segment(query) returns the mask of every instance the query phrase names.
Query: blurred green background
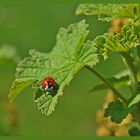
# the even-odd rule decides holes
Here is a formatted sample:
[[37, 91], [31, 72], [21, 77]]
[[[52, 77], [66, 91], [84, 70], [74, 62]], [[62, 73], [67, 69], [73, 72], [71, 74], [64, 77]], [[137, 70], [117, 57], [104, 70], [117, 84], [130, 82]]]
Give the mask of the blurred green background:
[[[59, 98], [59, 102], [56, 107], [56, 111], [52, 115], [47, 118], [40, 113], [37, 109], [36, 105], [33, 101], [33, 91], [31, 87], [23, 91], [16, 99], [14, 103], [16, 107], [13, 107], [16, 115], [16, 124], [14, 130], [12, 126], [9, 126], [8, 119], [6, 118], [8, 113], [7, 109], [13, 110], [9, 107], [14, 106], [7, 103], [7, 97], [11, 84], [14, 79], [14, 75], [16, 70], [16, 64], [11, 61], [6, 61], [6, 63], [0, 63], [0, 121], [0, 135], [20, 135], [24, 136], [35, 135], [39, 136], [42, 135], [95, 135], [96, 124], [95, 113], [96, 115], [96, 110], [101, 108], [104, 98], [106, 91], [92, 93], [88, 91], [96, 84], [100, 82], [95, 76], [85, 69], [81, 70], [72, 81], [70, 85], [66, 88], [63, 96]], [[102, 34], [108, 30], [109, 24], [104, 22], [98, 21], [96, 17], [76, 16], [75, 14], [75, 10], [78, 5], [84, 1], [69, 1], [61, 2], [50, 0], [34, 2], [35, 1], [22, 1], [14, 0], [12, 1], [6, 1], [0, 2], [0, 46], [7, 44], [15, 46], [18, 55], [21, 59], [28, 55], [28, 51], [31, 49], [36, 49], [45, 52], [49, 52], [55, 44], [56, 33], [60, 27], [67, 27], [71, 23], [86, 19], [87, 23], [89, 23], [90, 34], [89, 35], [89, 39], [94, 39], [96, 35]], [[110, 76], [118, 72], [124, 68], [120, 57], [112, 54], [108, 60], [97, 65], [97, 69], [101, 72], [106, 76]], [[85, 2], [91, 2], [90, 0]], [[6, 101], [6, 107], [4, 106]]]

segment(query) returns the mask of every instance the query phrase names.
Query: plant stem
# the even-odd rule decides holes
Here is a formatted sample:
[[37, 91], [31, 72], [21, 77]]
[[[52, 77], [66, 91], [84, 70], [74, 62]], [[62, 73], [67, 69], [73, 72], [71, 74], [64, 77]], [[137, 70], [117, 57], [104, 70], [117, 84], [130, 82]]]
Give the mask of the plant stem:
[[122, 94], [118, 92], [116, 88], [114, 88], [112, 84], [104, 77], [98, 72], [93, 68], [88, 67], [90, 66], [85, 66], [85, 68], [86, 68], [94, 74], [108, 86], [116, 95], [126, 103], [127, 103], [127, 101], [124, 96], [120, 95]]
[[132, 57], [130, 53], [131, 52], [123, 52], [125, 53], [121, 53], [123, 57], [123, 59], [126, 65], [130, 71], [130, 73], [131, 83], [134, 94], [136, 94], [137, 86], [137, 76], [136, 71], [133, 64]]

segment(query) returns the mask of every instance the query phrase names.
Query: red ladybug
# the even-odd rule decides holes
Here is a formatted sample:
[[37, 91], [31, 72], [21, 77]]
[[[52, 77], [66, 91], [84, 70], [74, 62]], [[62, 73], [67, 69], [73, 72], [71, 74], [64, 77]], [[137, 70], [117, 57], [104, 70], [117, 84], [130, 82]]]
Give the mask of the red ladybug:
[[50, 77], [46, 77], [42, 82], [42, 88], [46, 90], [44, 91], [53, 92], [56, 90], [56, 84], [55, 80]]

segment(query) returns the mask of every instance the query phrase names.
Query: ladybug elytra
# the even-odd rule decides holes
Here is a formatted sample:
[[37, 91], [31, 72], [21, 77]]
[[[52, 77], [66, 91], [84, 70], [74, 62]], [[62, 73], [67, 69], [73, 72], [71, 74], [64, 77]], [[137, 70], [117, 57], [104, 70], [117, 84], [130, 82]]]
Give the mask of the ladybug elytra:
[[46, 77], [42, 82], [42, 88], [46, 90], [45, 91], [51, 92], [55, 92], [57, 88], [57, 86], [55, 85], [57, 85], [54, 79], [50, 77]]

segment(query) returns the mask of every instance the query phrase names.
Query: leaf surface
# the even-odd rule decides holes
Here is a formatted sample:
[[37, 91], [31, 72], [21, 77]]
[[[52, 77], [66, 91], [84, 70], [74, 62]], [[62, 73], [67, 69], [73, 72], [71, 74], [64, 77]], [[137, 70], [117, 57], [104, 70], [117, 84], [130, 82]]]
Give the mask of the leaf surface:
[[94, 45], [98, 50], [98, 51], [103, 57], [105, 60], [108, 56], [108, 52], [114, 52], [121, 53], [126, 52], [130, 49], [136, 47], [140, 45], [140, 34], [139, 30], [140, 26], [140, 20], [137, 21], [133, 23], [129, 23], [124, 25], [122, 29], [119, 33], [106, 33], [102, 35], [96, 37], [94, 41]]
[[106, 109], [105, 112], [104, 116], [106, 117], [110, 117], [111, 121], [117, 123], [121, 123], [123, 119], [127, 116], [129, 109], [123, 105], [123, 104], [120, 100], [116, 100], [116, 101], [111, 102]]
[[80, 15], [82, 14], [87, 15], [98, 16], [98, 19], [104, 21], [110, 21], [115, 18], [129, 18], [136, 19], [140, 17], [140, 4], [81, 4], [77, 7], [76, 11], [76, 15]]
[[[24, 60], [20, 62], [17, 68], [17, 72], [15, 81], [12, 86], [11, 91], [9, 95], [9, 99], [12, 100], [16, 97], [16, 95], [29, 85], [35, 81], [39, 81], [34, 85], [35, 93], [34, 91], [35, 97], [35, 101], [37, 104], [38, 108], [43, 114], [48, 116], [49, 115], [55, 110], [55, 106], [58, 100], [58, 97], [62, 95], [66, 86], [69, 85], [70, 82], [74, 77], [77, 72], [86, 65], [92, 67], [98, 63], [98, 58], [97, 53], [92, 41], [86, 41], [87, 36], [89, 31], [87, 30], [88, 25], [84, 22], [86, 21], [82, 21], [78, 23], [72, 24], [67, 28], [60, 28], [59, 32], [58, 32], [56, 40], [56, 44], [52, 51], [49, 53], [42, 53], [35, 51], [32, 50], [30, 53], [30, 57], [25, 58]], [[47, 93], [44, 93], [42, 88], [41, 87], [41, 81], [47, 76], [49, 76], [53, 78], [58, 85], [59, 87], [56, 94], [45, 92]], [[20, 87], [16, 85], [19, 84], [20, 80], [22, 82], [33, 81], [25, 86], [24, 84], [21, 89]]]

